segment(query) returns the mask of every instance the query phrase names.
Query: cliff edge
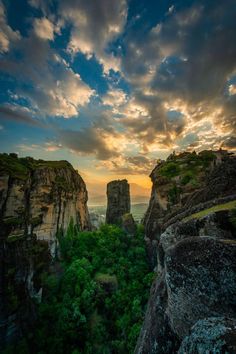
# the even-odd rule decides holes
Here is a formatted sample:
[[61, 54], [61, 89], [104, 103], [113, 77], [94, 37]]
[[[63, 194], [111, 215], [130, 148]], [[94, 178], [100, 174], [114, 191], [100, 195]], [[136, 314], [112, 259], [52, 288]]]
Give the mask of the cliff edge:
[[14, 154], [0, 154], [0, 206], [1, 238], [3, 236], [9, 240], [26, 235], [35, 235], [38, 240], [44, 240], [48, 242], [52, 255], [55, 255], [56, 233], [60, 230], [65, 230], [69, 224], [72, 217], [81, 230], [90, 229], [90, 224], [89, 215], [87, 207], [87, 192], [85, 184], [82, 178], [67, 161], [51, 161], [35, 160], [31, 158], [19, 158]]
[[57, 254], [57, 232], [66, 230], [72, 217], [81, 230], [90, 230], [90, 221], [87, 206], [87, 193], [86, 186], [82, 178], [67, 161], [51, 161], [35, 160], [31, 158], [18, 158], [16, 154], [0, 154], [0, 348], [24, 335], [33, 324], [35, 320], [34, 301], [40, 301], [42, 294], [42, 275], [48, 268]]
[[236, 199], [236, 185], [235, 181], [236, 171], [236, 156], [229, 153], [225, 150], [211, 151], [204, 150], [198, 154], [194, 152], [184, 152], [177, 155], [174, 153], [169, 156], [166, 161], [159, 160], [150, 177], [153, 182], [151, 196], [148, 208], [144, 218], [145, 232], [149, 260], [152, 267], [156, 267], [156, 249], [159, 242], [161, 233], [165, 230], [168, 225], [182, 219], [188, 215], [214, 205], [220, 204], [231, 200]]
[[143, 325], [136, 348], [135, 354], [169, 354], [236, 353], [236, 196], [236, 156], [221, 150], [217, 152], [187, 153], [178, 155], [172, 154], [166, 162], [160, 161], [152, 173], [153, 189], [148, 211], [145, 218], [146, 238], [150, 260], [156, 271], [156, 278], [153, 283]]

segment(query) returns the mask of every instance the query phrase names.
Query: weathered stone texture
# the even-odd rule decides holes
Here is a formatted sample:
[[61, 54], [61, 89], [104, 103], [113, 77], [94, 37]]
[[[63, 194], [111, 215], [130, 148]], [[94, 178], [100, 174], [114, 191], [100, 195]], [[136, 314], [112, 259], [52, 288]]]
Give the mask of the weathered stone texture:
[[179, 338], [184, 338], [189, 332], [192, 326], [199, 320], [208, 317], [225, 315], [231, 317], [236, 317], [235, 302], [236, 304], [236, 241], [232, 240], [224, 240], [207, 237], [190, 237], [179, 242], [174, 246], [168, 249], [165, 256], [166, 281], [168, 296], [168, 305], [166, 310], [173, 332], [177, 334]]
[[[37, 161], [32, 159], [20, 159], [4, 154], [0, 160], [0, 348], [23, 335], [32, 325], [35, 319], [34, 304], [32, 298], [40, 301], [42, 293], [41, 274], [47, 270], [52, 259], [56, 255], [57, 243], [56, 234], [58, 230], [66, 230], [72, 217], [81, 230], [90, 229], [90, 223], [87, 205], [87, 191], [84, 181], [67, 161], [56, 162]], [[9, 165], [4, 162], [9, 160]]]
[[122, 220], [122, 216], [125, 214], [130, 213], [130, 188], [128, 183], [127, 180], [116, 180], [108, 183], [107, 188], [107, 206], [106, 219], [106, 223], [111, 224], [121, 224]]
[[199, 354], [214, 353], [227, 354], [236, 353], [236, 320], [228, 318], [222, 317], [211, 317], [206, 319], [198, 321], [194, 326], [191, 331], [190, 335], [185, 338], [182, 343], [178, 352], [178, 354]]
[[137, 226], [133, 217], [132, 214], [124, 214], [122, 217], [122, 228], [128, 235], [133, 236], [134, 236], [137, 230]]
[[84, 182], [78, 173], [70, 166], [62, 168], [44, 167], [36, 168], [30, 172], [26, 179], [19, 179], [6, 176], [2, 176], [1, 193], [1, 199], [0, 203], [2, 207], [0, 211], [2, 223], [2, 234], [5, 236], [35, 234], [38, 240], [44, 240], [48, 242], [52, 255], [55, 255], [56, 238], [56, 234], [59, 229], [65, 230], [69, 224], [71, 218], [73, 218], [75, 223], [79, 226], [81, 230], [90, 229], [90, 224], [89, 215], [87, 207], [87, 190]]
[[[144, 354], [151, 353], [155, 354], [174, 353], [184, 354], [223, 353], [235, 353], [235, 343], [236, 327], [231, 324], [236, 322], [236, 232], [234, 219], [231, 211], [220, 211], [200, 218], [187, 221], [178, 222], [170, 226], [161, 234], [157, 250], [157, 276], [151, 291], [144, 322], [136, 348], [135, 354]], [[207, 320], [212, 317], [223, 319], [218, 324], [217, 320]], [[229, 317], [233, 322], [228, 321]], [[223, 329], [220, 333], [219, 328]]]

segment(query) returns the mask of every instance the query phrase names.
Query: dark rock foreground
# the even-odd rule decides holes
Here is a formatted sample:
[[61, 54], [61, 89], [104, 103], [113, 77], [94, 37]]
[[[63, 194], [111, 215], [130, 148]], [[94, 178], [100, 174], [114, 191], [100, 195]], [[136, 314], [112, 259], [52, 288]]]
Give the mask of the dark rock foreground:
[[159, 162], [151, 175], [153, 186], [149, 207], [145, 217], [147, 251], [149, 258], [150, 266], [155, 267], [156, 279], [152, 286], [144, 322], [135, 350], [135, 354], [201, 354], [209, 353], [230, 354], [236, 353], [236, 157], [224, 151], [217, 152], [204, 152], [199, 155], [186, 153], [177, 156], [173, 155], [165, 162]]

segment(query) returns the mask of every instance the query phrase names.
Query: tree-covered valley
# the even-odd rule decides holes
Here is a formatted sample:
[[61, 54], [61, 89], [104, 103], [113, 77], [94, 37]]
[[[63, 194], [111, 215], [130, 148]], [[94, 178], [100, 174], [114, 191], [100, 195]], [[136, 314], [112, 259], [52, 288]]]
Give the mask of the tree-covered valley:
[[133, 353], [141, 327], [148, 298], [150, 287], [154, 273], [150, 271], [147, 261], [143, 235], [143, 228], [140, 224], [135, 235], [130, 236], [117, 226], [105, 225], [96, 231], [79, 231], [72, 219], [65, 235], [58, 233], [59, 248], [57, 258], [51, 266], [55, 270], [51, 272], [45, 272], [41, 274], [43, 287], [43, 299], [41, 303], [36, 303], [37, 320], [34, 325], [17, 345], [10, 346], [2, 353], [6, 354], [17, 353], [21, 354], [32, 353], [54, 353], [83, 354]]

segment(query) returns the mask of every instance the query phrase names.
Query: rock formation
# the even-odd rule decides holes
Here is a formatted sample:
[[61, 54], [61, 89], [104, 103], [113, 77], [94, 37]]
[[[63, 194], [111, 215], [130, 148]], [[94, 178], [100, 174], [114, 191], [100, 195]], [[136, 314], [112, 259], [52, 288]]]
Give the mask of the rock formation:
[[196, 324], [192, 329], [191, 334], [184, 339], [178, 352], [178, 354], [195, 353], [235, 353], [236, 351], [235, 331], [236, 325], [236, 321], [232, 319], [228, 318], [220, 317], [211, 317], [203, 320], [199, 320]]
[[[214, 344], [213, 331], [218, 328], [218, 322], [222, 322], [222, 318], [236, 320], [236, 229], [235, 220], [230, 211], [224, 211], [224, 221], [220, 211], [197, 220], [181, 221], [168, 227], [161, 236], [157, 254], [158, 262], [158, 268], [157, 277], [152, 288], [145, 319], [135, 353], [140, 354], [159, 353], [178, 353], [199, 354], [207, 351], [195, 350], [201, 341], [198, 336], [202, 335], [200, 324], [205, 326], [205, 332], [210, 332]], [[217, 334], [219, 341], [224, 335], [228, 338], [227, 347], [233, 346], [235, 351], [236, 347], [235, 337], [236, 333], [236, 327], [230, 329], [231, 337], [227, 336], [227, 327]], [[202, 235], [204, 230], [209, 229], [209, 219], [211, 219], [211, 230], [219, 230], [215, 235]], [[213, 316], [216, 328], [207, 327], [207, 322], [198, 322], [204, 321]], [[196, 348], [191, 350], [184, 351], [184, 348]], [[206, 343], [211, 339], [204, 338]], [[226, 224], [231, 226], [226, 230]]]
[[18, 158], [16, 154], [0, 154], [0, 273], [0, 344], [19, 337], [34, 320], [34, 314], [32, 298], [40, 299], [42, 290], [41, 283], [41, 274], [49, 266], [51, 257], [56, 255], [57, 245], [56, 233], [60, 230], [65, 231], [72, 217], [81, 230], [90, 229], [90, 223], [87, 205], [87, 193], [84, 181], [67, 161], [51, 161], [35, 160], [31, 158]]
[[3, 235], [9, 239], [20, 237], [24, 235], [36, 235], [37, 240], [44, 240], [48, 242], [52, 255], [55, 255], [56, 234], [59, 229], [65, 230], [73, 217], [75, 223], [83, 230], [90, 228], [89, 216], [87, 206], [87, 192], [85, 184], [82, 178], [67, 161], [37, 161], [30, 158], [24, 158], [20, 159], [13, 156], [2, 154], [0, 160], [0, 199], [1, 231]]
[[128, 182], [124, 179], [125, 180], [117, 180], [109, 182], [107, 186], [107, 206], [106, 219], [106, 223], [111, 224], [121, 224], [122, 218], [124, 214], [130, 213], [130, 190]]
[[197, 211], [204, 209], [210, 205], [216, 205], [220, 203], [218, 199], [222, 198], [226, 201], [232, 199], [236, 193], [236, 185], [235, 181], [236, 171], [236, 158], [223, 149], [218, 151], [204, 151], [198, 154], [187, 152], [177, 155], [173, 154], [165, 161], [159, 161], [150, 176], [153, 184], [150, 202], [144, 220], [147, 247], [150, 263], [153, 267], [157, 264], [155, 262], [156, 248], [162, 231], [171, 223], [192, 213], [194, 209]]
[[[202, 165], [202, 155], [194, 161], [198, 162], [194, 177], [194, 186], [188, 186], [189, 182], [181, 186], [180, 181], [184, 179], [185, 169], [178, 157], [172, 155], [165, 165], [163, 161], [152, 174], [153, 188], [149, 209], [146, 215], [146, 237], [153, 264], [156, 264], [156, 279], [153, 284], [151, 291], [144, 322], [135, 351], [136, 354], [168, 354], [177, 353], [181, 354], [224, 353], [236, 353], [236, 204], [236, 192], [235, 188], [236, 168], [236, 158], [224, 152], [221, 161], [218, 154], [214, 159], [210, 158], [207, 163]], [[177, 166], [171, 165], [172, 172], [166, 174], [166, 166], [174, 162]], [[184, 154], [190, 163], [194, 156]], [[179, 177], [173, 180], [173, 171], [177, 171]], [[174, 183], [176, 192], [173, 199], [172, 188]], [[163, 181], [163, 168], [166, 175]]]
[[132, 214], [124, 214], [122, 217], [121, 225], [123, 230], [128, 234], [128, 235], [133, 236], [135, 235], [137, 230], [137, 226], [133, 217]]

